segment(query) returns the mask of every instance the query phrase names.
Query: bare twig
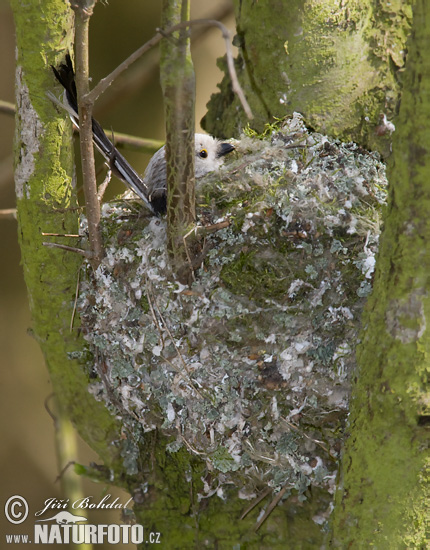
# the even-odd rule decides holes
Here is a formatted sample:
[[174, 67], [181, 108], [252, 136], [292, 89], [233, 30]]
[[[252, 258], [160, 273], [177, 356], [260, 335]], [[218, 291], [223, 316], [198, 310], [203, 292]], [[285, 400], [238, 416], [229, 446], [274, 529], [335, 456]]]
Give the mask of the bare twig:
[[295, 425], [284, 418], [282, 418], [283, 422], [284, 422], [292, 429], [304, 436], [309, 440], [313, 442], [321, 448], [330, 456], [330, 451], [328, 447], [321, 441], [311, 437], [304, 432], [302, 431]]
[[[112, 142], [118, 148], [125, 148], [132, 150], [154, 154], [158, 149], [164, 145], [164, 141], [141, 138], [122, 133], [116, 133]], [[75, 116], [73, 110], [66, 104], [61, 101], [49, 90], [46, 95], [59, 108], [68, 112], [71, 117]], [[74, 124], [73, 129], [75, 134], [79, 135], [80, 131]], [[107, 135], [110, 131], [103, 129], [104, 133]]]
[[222, 229], [226, 228], [230, 226], [230, 221], [231, 220], [227, 219], [217, 223], [204, 226], [197, 226], [195, 229], [196, 235], [200, 236], [209, 234], [214, 233]]
[[73, 326], [77, 307], [77, 303], [79, 294], [80, 274], [80, 270], [79, 268], [77, 279], [76, 287], [75, 296], [72, 314], [71, 316], [70, 327], [70, 332], [74, 331], [73, 330]]
[[138, 49], [125, 60], [108, 75], [99, 82], [86, 97], [86, 101], [93, 104], [96, 100], [113, 82], [116, 78], [120, 75], [134, 62], [145, 53], [160, 42], [164, 36], [170, 35], [179, 30], [199, 25], [211, 26], [219, 28], [221, 30], [226, 46], [227, 62], [233, 90], [237, 95], [248, 117], [252, 120], [253, 114], [247, 102], [243, 91], [239, 83], [235, 69], [234, 64], [230, 41], [231, 40], [230, 33], [226, 27], [219, 21], [212, 19], [196, 19], [198, 20], [185, 21], [164, 30], [158, 30], [157, 34]]
[[49, 401], [56, 397], [54, 393], [50, 393], [46, 398], [44, 402], [44, 405], [45, 409], [53, 421], [54, 423], [55, 429], [56, 427], [57, 417], [52, 410], [49, 404]]
[[15, 105], [13, 103], [2, 100], [0, 100], [0, 113], [13, 116], [15, 115], [16, 109]]
[[254, 531], [258, 531], [261, 526], [266, 520], [272, 512], [284, 495], [288, 488], [286, 484], [277, 494], [273, 500], [272, 500], [263, 516], [257, 524]]
[[54, 483], [61, 481], [61, 480], [66, 473], [68, 469], [76, 464], [76, 461], [72, 460], [65, 465], [57, 476]]
[[8, 209], [4, 209], [0, 210], [0, 217], [11, 218], [12, 218], [16, 219], [17, 211], [17, 209], [15, 208], [12, 208]]
[[186, 446], [192, 453], [198, 456], [206, 456], [206, 454], [202, 452], [198, 451], [191, 446], [191, 445], [179, 431], [179, 435]]
[[221, 31], [224, 39], [226, 48], [227, 64], [232, 84], [232, 89], [237, 95], [248, 118], [252, 120], [253, 115], [237, 77], [234, 65], [234, 61], [231, 48], [231, 38], [229, 30], [221, 22], [214, 20], [208, 20], [202, 19], [200, 20], [196, 20], [189, 22], [192, 24], [201, 24], [218, 27]]
[[[154, 50], [132, 68], [121, 76], [117, 81], [113, 89], [99, 100], [95, 108], [98, 116], [108, 111], [116, 106], [119, 102], [123, 102], [140, 90], [154, 78], [159, 66], [159, 52]], [[229, 4], [213, 7], [213, 11], [208, 16], [208, 18], [223, 21], [234, 13], [233, 6]], [[197, 27], [192, 34], [192, 48], [196, 48], [206, 37], [211, 28], [209, 27]]]
[[46, 242], [42, 242], [42, 245], [46, 247], [53, 248], [57, 248], [68, 251], [76, 253], [80, 255], [81, 255], [87, 259], [92, 260], [93, 258], [92, 252], [77, 248], [64, 245], [57, 243]]
[[99, 185], [97, 195], [99, 202], [101, 202], [107, 187], [111, 179], [112, 173], [111, 169], [109, 168], [108, 167], [107, 173], [104, 180], [100, 186]]
[[269, 487], [260, 493], [260, 494], [251, 504], [242, 514], [240, 518], [242, 520], [268, 495], [273, 491], [273, 489]]
[[[141, 138], [123, 133], [119, 133], [115, 132], [113, 143], [118, 149], [123, 148], [129, 150], [153, 154], [164, 145], [164, 142], [160, 140]], [[78, 132], [77, 128], [75, 132]]]
[[78, 234], [63, 234], [57, 233], [41, 232], [41, 235], [43, 236], [47, 236], [66, 237], [79, 238], [82, 237]]
[[78, 103], [80, 134], [80, 147], [86, 209], [86, 214], [88, 222], [89, 240], [92, 254], [91, 261], [94, 268], [98, 266], [103, 256], [103, 248], [100, 224], [100, 205], [97, 195], [97, 189], [92, 132], [92, 112], [94, 101], [89, 98], [89, 22], [95, 2], [90, 3], [82, 0], [73, 0], [70, 5], [75, 12], [76, 75], [76, 83], [78, 95]]

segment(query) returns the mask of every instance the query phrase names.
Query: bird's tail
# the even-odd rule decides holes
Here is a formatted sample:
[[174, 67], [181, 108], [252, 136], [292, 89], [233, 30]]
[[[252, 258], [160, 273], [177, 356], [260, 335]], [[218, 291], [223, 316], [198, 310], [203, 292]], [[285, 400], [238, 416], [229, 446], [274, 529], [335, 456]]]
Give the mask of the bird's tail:
[[[147, 192], [147, 187], [143, 180], [117, 149], [108, 137], [99, 123], [93, 117], [92, 122], [92, 127], [93, 141], [104, 157], [107, 164], [114, 174], [130, 188], [140, 197], [151, 212], [155, 214], [154, 209], [148, 199]], [[65, 62], [57, 67], [52, 67], [55, 77], [65, 89], [65, 107], [69, 114], [75, 126], [79, 129], [79, 124], [77, 94], [74, 70], [70, 55], [66, 54]]]

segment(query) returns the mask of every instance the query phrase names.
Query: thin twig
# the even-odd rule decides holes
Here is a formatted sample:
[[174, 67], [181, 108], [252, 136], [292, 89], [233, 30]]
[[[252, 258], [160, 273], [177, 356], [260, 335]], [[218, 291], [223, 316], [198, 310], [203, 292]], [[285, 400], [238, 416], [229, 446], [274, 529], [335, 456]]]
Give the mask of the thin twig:
[[271, 502], [268, 507], [265, 513], [258, 523], [257, 524], [255, 528], [255, 532], [258, 531], [261, 526], [266, 520], [272, 512], [284, 495], [288, 488], [286, 484], [279, 492]]
[[77, 234], [64, 234], [54, 233], [42, 232], [41, 235], [44, 236], [49, 236], [64, 237], [81, 238], [81, 235]]
[[9, 209], [4, 209], [0, 210], [0, 217], [7, 217], [16, 219], [17, 211], [17, 209], [15, 208], [11, 208]]
[[99, 185], [97, 195], [99, 202], [101, 202], [108, 185], [111, 179], [112, 173], [111, 169], [109, 167], [108, 169], [104, 181]]
[[[123, 148], [132, 151], [136, 151], [144, 153], [148, 153], [153, 154], [164, 145], [164, 141], [152, 139], [145, 138], [141, 138], [123, 133], [119, 133], [115, 132], [113, 144], [118, 148]], [[77, 128], [75, 132], [78, 132]]]
[[329, 455], [330, 455], [330, 451], [325, 444], [321, 441], [311, 437], [304, 432], [302, 431], [296, 426], [295, 425], [284, 418], [282, 418], [283, 422], [285, 422], [289, 427], [298, 432], [309, 440], [313, 442], [320, 447]]
[[14, 116], [16, 112], [16, 107], [13, 103], [2, 100], [0, 100], [0, 113], [2, 113], [8, 115]]
[[[159, 66], [159, 52], [155, 50], [148, 54], [142, 62], [139, 62], [119, 79], [117, 81], [114, 88], [106, 95], [98, 101], [95, 108], [98, 116], [116, 107], [119, 102], [123, 102], [147, 85], [153, 78]], [[215, 6], [213, 11], [208, 15], [208, 19], [214, 19], [219, 21], [223, 21], [234, 13], [233, 6], [229, 4], [225, 4], [220, 6]], [[207, 27], [197, 27], [192, 34], [192, 47], [195, 51], [205, 38], [211, 29]]]
[[92, 132], [92, 112], [94, 101], [89, 100], [89, 22], [95, 2], [90, 3], [80, 0], [73, 0], [70, 5], [75, 12], [75, 36], [76, 58], [76, 84], [78, 95], [78, 108], [79, 116], [81, 160], [83, 177], [86, 212], [88, 223], [89, 239], [92, 255], [91, 259], [94, 269], [98, 266], [104, 254], [100, 224], [100, 205], [97, 195], [97, 189]]
[[[111, 139], [112, 143], [118, 148], [125, 148], [139, 152], [154, 153], [164, 145], [164, 141], [138, 137], [123, 133], [117, 132]], [[58, 99], [50, 90], [45, 94], [57, 107], [68, 112], [74, 120], [75, 114], [72, 108]], [[80, 129], [75, 124], [73, 127], [73, 131], [76, 135], [80, 135]], [[103, 132], [107, 135], [109, 134], [109, 130], [103, 128]]]
[[62, 469], [57, 476], [54, 482], [55, 483], [59, 482], [63, 477], [67, 471], [70, 467], [70, 466], [74, 466], [76, 463], [76, 461], [72, 460], [73, 461], [69, 461]]
[[50, 400], [55, 397], [55, 394], [53, 392], [46, 397], [44, 404], [45, 409], [53, 421], [55, 427], [56, 427], [57, 417], [50, 408], [49, 403]]
[[[163, 141], [152, 139], [138, 137], [122, 133], [115, 133], [114, 139], [112, 139], [113, 144], [118, 148], [123, 148], [140, 152], [149, 153], [154, 153], [164, 145]], [[59, 100], [50, 90], [45, 94], [57, 107], [69, 113], [70, 116], [74, 118], [76, 116], [72, 108], [68, 105]], [[73, 131], [76, 135], [80, 134], [80, 129], [73, 124]], [[110, 131], [103, 129], [104, 133], [107, 135]]]
[[57, 248], [68, 251], [76, 253], [90, 260], [94, 258], [92, 252], [85, 250], [56, 243], [46, 242], [42, 242], [42, 245], [46, 247], [53, 248]]
[[260, 494], [251, 504], [242, 514], [240, 518], [242, 520], [268, 495], [273, 491], [273, 489], [269, 487], [260, 493]]
[[214, 224], [203, 226], [197, 226], [195, 229], [196, 235], [200, 236], [203, 235], [214, 233], [222, 229], [226, 228], [230, 226], [230, 221], [231, 220], [227, 219], [220, 222]]
[[160, 42], [164, 36], [170, 35], [179, 30], [199, 25], [211, 26], [216, 27], [221, 30], [226, 46], [227, 64], [232, 84], [232, 89], [237, 95], [249, 119], [253, 118], [252, 112], [247, 102], [243, 91], [239, 83], [235, 69], [234, 64], [230, 41], [231, 40], [230, 33], [225, 25], [218, 21], [213, 19], [196, 19], [198, 20], [185, 21], [164, 30], [158, 30], [157, 34], [138, 49], [119, 65], [108, 75], [99, 82], [85, 97], [85, 102], [93, 104], [96, 100], [113, 82], [124, 71], [134, 62], [145, 53]]
[[80, 270], [79, 268], [77, 279], [76, 286], [74, 303], [71, 317], [70, 326], [70, 332], [74, 331], [73, 330], [74, 319], [75, 317], [77, 307], [77, 303], [79, 294], [80, 274]]
[[191, 446], [191, 445], [180, 432], [179, 434], [182, 440], [190, 451], [198, 456], [206, 456], [205, 453], [198, 451]]

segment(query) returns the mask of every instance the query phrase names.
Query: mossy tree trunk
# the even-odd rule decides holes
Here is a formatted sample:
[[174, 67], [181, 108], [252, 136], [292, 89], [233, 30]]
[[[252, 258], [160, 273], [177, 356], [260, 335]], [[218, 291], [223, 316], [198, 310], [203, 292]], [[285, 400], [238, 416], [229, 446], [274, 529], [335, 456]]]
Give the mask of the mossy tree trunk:
[[359, 370], [354, 391], [350, 419], [350, 432], [343, 459], [343, 474], [337, 494], [334, 522], [333, 546], [341, 548], [426, 548], [430, 538], [430, 461], [429, 450], [430, 390], [430, 330], [429, 326], [430, 294], [430, 157], [430, 6], [426, 0], [418, 0], [414, 8], [414, 25], [409, 50], [399, 118], [394, 140], [393, 164], [389, 172], [390, 200], [383, 233], [373, 291], [364, 319], [362, 339], [358, 354]]
[[[297, 111], [304, 115], [306, 122], [317, 131], [339, 137], [345, 141], [352, 140], [387, 154], [389, 137], [374, 134], [382, 112], [390, 119], [397, 113], [399, 95], [399, 74], [404, 65], [405, 42], [410, 29], [412, 2], [408, 0], [387, 3], [370, 0], [355, 0], [344, 2], [333, 0], [271, 0], [264, 2], [246, 2], [234, 0], [237, 29], [235, 44], [240, 48], [236, 64], [240, 80], [255, 117], [250, 126], [259, 131], [275, 117], [283, 117]], [[229, 137], [239, 135], [242, 127], [248, 123], [233, 92], [227, 75], [221, 85], [221, 92], [212, 96], [204, 123], [206, 130], [214, 135]]]
[[[11, 4], [14, 14], [17, 44], [16, 99], [17, 106], [15, 148], [15, 177], [20, 244], [25, 280], [29, 296], [34, 335], [42, 349], [59, 406], [74, 422], [82, 436], [109, 464], [112, 460], [112, 448], [109, 444], [115, 434], [113, 416], [88, 393], [83, 366], [73, 355], [83, 351], [83, 342], [77, 327], [70, 329], [78, 277], [82, 259], [79, 255], [43, 246], [43, 241], [50, 240], [41, 233], [73, 234], [78, 232], [78, 210], [73, 177], [73, 145], [71, 125], [64, 113], [58, 113], [52, 102], [46, 96], [46, 91], [54, 89], [56, 85], [50, 65], [63, 60], [66, 50], [72, 48], [73, 30], [73, 16], [69, 6], [63, 0], [52, 0], [43, 4], [44, 18], [40, 17], [40, 2], [36, 0], [25, 1], [12, 0]], [[79, 247], [75, 239], [57, 237], [62, 244]]]

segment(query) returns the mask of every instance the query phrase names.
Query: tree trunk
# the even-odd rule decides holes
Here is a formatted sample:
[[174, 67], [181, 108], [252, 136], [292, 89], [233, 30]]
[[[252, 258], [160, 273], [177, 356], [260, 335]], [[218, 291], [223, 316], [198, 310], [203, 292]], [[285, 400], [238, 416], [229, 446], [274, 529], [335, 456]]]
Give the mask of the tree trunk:
[[[352, 140], [385, 154], [389, 152], [389, 136], [375, 135], [375, 129], [379, 124], [380, 114], [385, 113], [390, 120], [397, 113], [399, 97], [399, 76], [404, 64], [405, 41], [409, 31], [411, 19], [411, 1], [374, 4], [372, 0], [354, 0], [349, 2], [304, 0], [246, 2], [234, 0], [237, 29], [235, 43], [240, 50], [236, 65], [240, 80], [255, 117], [250, 126], [261, 133], [265, 123], [273, 122], [273, 117], [283, 117], [297, 111], [304, 115], [307, 124], [314, 129], [346, 141]], [[247, 121], [234, 94], [227, 74], [221, 85], [221, 92], [212, 96], [208, 106], [209, 111], [204, 120], [205, 129], [214, 135], [227, 137], [238, 136]]]
[[[73, 175], [73, 143], [71, 125], [64, 113], [59, 113], [44, 93], [56, 86], [50, 65], [63, 60], [66, 49], [72, 49], [73, 17], [69, 6], [62, 1], [52, 1], [44, 5], [44, 18], [40, 17], [40, 2], [36, 0], [27, 1], [13, 0], [11, 4], [14, 12], [17, 45], [16, 98], [15, 178], [20, 246], [33, 323], [33, 332], [43, 351], [57, 401], [63, 410], [74, 422], [83, 438], [110, 464], [113, 456], [112, 448], [109, 444], [115, 433], [115, 422], [109, 412], [87, 392], [88, 377], [84, 372], [83, 340], [79, 335], [79, 320], [75, 319], [74, 328], [70, 330], [79, 273], [83, 259], [77, 254], [42, 246], [44, 241], [54, 241], [71, 246], [79, 246], [79, 240], [63, 237], [44, 237], [41, 233], [78, 234], [79, 212]], [[52, 52], [60, 52], [55, 58]], [[34, 22], [30, 29], [28, 21]]]
[[430, 125], [430, 5], [424, 0], [418, 0], [414, 8], [414, 23], [409, 50], [399, 118], [393, 144], [393, 162], [389, 172], [390, 189], [389, 208], [382, 237], [373, 291], [363, 321], [362, 341], [358, 354], [359, 369], [354, 389], [349, 426], [349, 436], [344, 453], [341, 483], [337, 493], [334, 521], [333, 546], [341, 548], [425, 548], [430, 539], [429, 492], [430, 461], [428, 455], [430, 407], [429, 366], [430, 332], [428, 319], [430, 312], [430, 253], [428, 245], [430, 241], [430, 164], [429, 160], [430, 138], [428, 129]]

